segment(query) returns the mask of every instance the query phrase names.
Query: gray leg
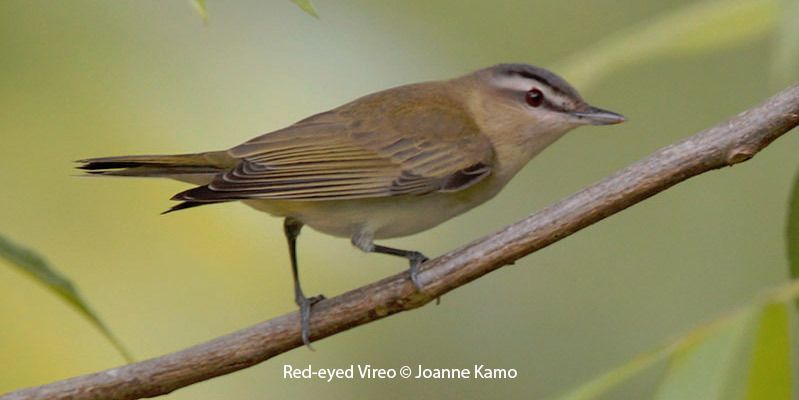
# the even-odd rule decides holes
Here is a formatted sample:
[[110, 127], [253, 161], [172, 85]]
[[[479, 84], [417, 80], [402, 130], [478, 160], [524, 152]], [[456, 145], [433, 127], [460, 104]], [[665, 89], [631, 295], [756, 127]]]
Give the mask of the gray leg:
[[410, 278], [417, 290], [421, 292], [423, 288], [418, 279], [418, 270], [421, 265], [429, 259], [426, 256], [419, 252], [398, 249], [374, 244], [372, 248], [372, 252], [398, 256], [408, 259], [410, 264], [409, 273]]
[[310, 319], [311, 307], [316, 303], [324, 299], [324, 295], [320, 295], [309, 298], [305, 297], [300, 286], [296, 249], [296, 240], [304, 224], [296, 219], [289, 217], [284, 220], [284, 230], [288, 243], [292, 269], [296, 304], [300, 307], [301, 323], [301, 332], [303, 343], [310, 348]]
[[359, 232], [350, 239], [353, 245], [366, 252], [370, 252], [379, 253], [397, 256], [405, 258], [409, 261], [410, 265], [409, 272], [410, 278], [417, 290], [421, 292], [423, 288], [418, 279], [418, 270], [421, 265], [429, 259], [421, 253], [416, 251], [403, 250], [379, 245], [373, 243], [373, 238], [371, 234], [367, 232]]

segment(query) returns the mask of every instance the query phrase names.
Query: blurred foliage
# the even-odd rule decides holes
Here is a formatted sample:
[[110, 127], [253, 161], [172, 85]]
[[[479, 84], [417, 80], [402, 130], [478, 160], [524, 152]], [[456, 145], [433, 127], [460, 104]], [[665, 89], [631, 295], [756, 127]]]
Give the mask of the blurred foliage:
[[558, 400], [584, 400], [597, 399], [615, 387], [638, 375], [663, 360], [667, 360], [668, 368], [654, 396], [655, 400], [679, 400], [692, 399], [715, 400], [734, 399], [761, 400], [791, 400], [790, 327], [787, 312], [790, 302], [799, 298], [799, 280], [795, 280], [772, 291], [752, 304], [696, 328], [673, 341], [613, 369], [561, 396]]
[[207, 23], [208, 21], [208, 13], [207, 9], [206, 0], [193, 0], [192, 3], [193, 4], [196, 11], [199, 15], [203, 21], [203, 23]]
[[[254, 217], [249, 209], [204, 210], [167, 220], [151, 218], [140, 204], [157, 202], [174, 184], [151, 182], [147, 185], [92, 182], [91, 192], [64, 174], [59, 160], [117, 152], [202, 150], [249, 138], [254, 130], [269, 129], [363, 93], [426, 76], [445, 77], [498, 61], [526, 61], [551, 65], [579, 89], [634, 115], [611, 139], [587, 134], [545, 153], [492, 204], [409, 242], [441, 252], [487, 232], [655, 148], [764, 98], [763, 58], [786, 83], [797, 78], [797, 0], [676, 1], [658, 3], [490, 2], [354, 2], [325, 10], [325, 21], [269, 15], [270, 3], [227, 3], [218, 11], [220, 23], [197, 30], [178, 19], [186, 4], [124, 2], [37, 6], [36, 2], [0, 2], [1, 73], [15, 78], [0, 81], [0, 106], [9, 113], [0, 122], [4, 168], [3, 186], [16, 188], [0, 199], [0, 216], [8, 228], [40, 235], [77, 280], [105, 310], [115, 327], [121, 324], [143, 354], [158, 355], [294, 308], [280, 226]], [[795, 161], [795, 139], [788, 138], [747, 166], [693, 180], [517, 264], [531, 267], [493, 274], [453, 294], [446, 311], [423, 309], [323, 341], [312, 363], [340, 367], [341, 360], [389, 366], [399, 362], [460, 366], [476, 361], [517, 365], [526, 377], [511, 383], [425, 382], [355, 382], [338, 386], [281, 380], [277, 361], [169, 396], [182, 398], [257, 397], [265, 391], [309, 397], [343, 393], [404, 399], [420, 391], [446, 397], [553, 393], [662, 339], [664, 330], [681, 330], [750, 292], [783, 280], [782, 234], [785, 160]], [[586, 400], [631, 384], [635, 394], [635, 377], [668, 359], [667, 371], [655, 395], [662, 399], [746, 393], [747, 399], [784, 398], [788, 365], [785, 302], [796, 294], [796, 284], [642, 355], [563, 397]], [[16, 368], [0, 373], [0, 391], [107, 367], [115, 360], [65, 347], [79, 338], [26, 331], [22, 316], [10, 319], [19, 305], [7, 304], [3, 316], [16, 322], [0, 333], [0, 354], [16, 360]], [[308, 273], [309, 284], [324, 283], [325, 290], [342, 290], [389, 272], [373, 268], [378, 259], [360, 258], [310, 232], [302, 237], [308, 266], [337, 264]], [[788, 226], [789, 256], [794, 277], [799, 274], [799, 178], [797, 174]], [[62, 325], [66, 317], [42, 312], [32, 326]], [[282, 361], [309, 363], [308, 353], [284, 354]], [[18, 296], [38, 311], [42, 301], [21, 290]], [[207, 21], [206, 0], [193, 1], [198, 13]], [[776, 44], [772, 53], [760, 50], [769, 33]], [[318, 16], [309, 1], [293, 1], [307, 13]], [[18, 151], [36, 147], [39, 158]], [[4, 290], [11, 297], [17, 285], [9, 282]], [[91, 234], [91, 244], [73, 239]], [[518, 182], [535, 182], [534, 190]], [[714, 361], [726, 368], [707, 368]]]
[[618, 69], [643, 62], [650, 59], [663, 56], [674, 56], [711, 51], [717, 51], [757, 39], [773, 29], [776, 24], [779, 0], [744, 0], [740, 1], [720, 0], [695, 2], [646, 20], [601, 39], [588, 50], [577, 52], [555, 69], [562, 72], [578, 87], [584, 88], [596, 84], [598, 80]]
[[[319, 16], [313, 5], [310, 0], [290, 0], [308, 14], [318, 19]], [[193, 4], [196, 10], [201, 17], [204, 23], [207, 23], [208, 19], [208, 13], [206, 4], [206, 0], [193, 0]]]
[[797, 171], [795, 180], [793, 184], [793, 189], [789, 200], [788, 213], [786, 228], [786, 246], [791, 276], [794, 278], [799, 278], [799, 171]]
[[775, 36], [776, 42], [776, 48], [774, 54], [773, 70], [772, 75], [777, 86], [791, 83], [797, 81], [797, 71], [799, 71], [799, 0], [781, 0], [780, 19], [780, 29], [779, 34]]
[[304, 11], [310, 15], [316, 18], [319, 18], [319, 16], [310, 0], [292, 0], [292, 2], [296, 4], [298, 6]]
[[[770, 303], [761, 309], [760, 319], [756, 334], [749, 372], [744, 381], [748, 383], [746, 400], [770, 399], [779, 400], [787, 400], [791, 399], [792, 384], [790, 332], [790, 326], [788, 310], [785, 303], [787, 299], [781, 301]], [[797, 296], [795, 292], [790, 294], [795, 300]], [[746, 367], [748, 363], [738, 364], [738, 366]]]
[[121, 343], [82, 297], [72, 282], [59, 272], [52, 268], [44, 258], [34, 251], [13, 242], [0, 234], [0, 259], [4, 259], [10, 264], [27, 274], [53, 292], [73, 307], [87, 318], [112, 344], [127, 361], [132, 362], [134, 359]]

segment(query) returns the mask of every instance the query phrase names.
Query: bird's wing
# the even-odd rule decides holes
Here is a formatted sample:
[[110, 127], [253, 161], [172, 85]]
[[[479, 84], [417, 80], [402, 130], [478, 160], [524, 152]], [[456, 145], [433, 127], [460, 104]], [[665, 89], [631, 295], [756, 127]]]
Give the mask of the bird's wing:
[[480, 134], [473, 122], [463, 119], [450, 107], [441, 105], [419, 110], [400, 111], [387, 117], [377, 117], [346, 109], [320, 114], [278, 131], [263, 135], [231, 149], [229, 153], [240, 160], [234, 168], [216, 177], [210, 184], [183, 192], [174, 197], [178, 200], [206, 202], [242, 199], [327, 200], [384, 197], [398, 195], [419, 195], [439, 191], [457, 191], [467, 188], [490, 174], [493, 161], [493, 150], [489, 140]]

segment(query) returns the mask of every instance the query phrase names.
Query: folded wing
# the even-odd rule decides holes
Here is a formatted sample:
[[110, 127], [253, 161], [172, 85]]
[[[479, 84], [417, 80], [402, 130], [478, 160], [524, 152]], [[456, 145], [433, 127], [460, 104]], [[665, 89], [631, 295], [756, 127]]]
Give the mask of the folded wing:
[[239, 160], [235, 167], [217, 176], [210, 184], [179, 193], [173, 199], [196, 203], [248, 199], [315, 200], [331, 200], [385, 197], [399, 195], [421, 195], [438, 191], [455, 191], [467, 188], [490, 174], [493, 159], [491, 143], [479, 133], [475, 125], [444, 104], [423, 109], [403, 111], [376, 120], [374, 116], [351, 109], [345, 108], [317, 115], [284, 129], [263, 135], [229, 150], [229, 154]]

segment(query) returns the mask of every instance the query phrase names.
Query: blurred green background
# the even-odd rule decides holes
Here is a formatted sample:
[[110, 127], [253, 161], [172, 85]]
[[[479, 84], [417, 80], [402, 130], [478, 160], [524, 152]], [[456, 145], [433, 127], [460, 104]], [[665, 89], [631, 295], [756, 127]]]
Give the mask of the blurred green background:
[[[693, 2], [672, 0], [655, 2], [623, 1], [317, 1], [318, 21], [287, 1], [208, 2], [210, 21], [205, 26], [186, 1], [50, 1], [0, 0], [0, 232], [39, 251], [79, 285], [85, 297], [138, 359], [165, 354], [294, 310], [290, 271], [280, 220], [232, 203], [161, 216], [173, 194], [187, 187], [181, 183], [155, 180], [77, 178], [71, 161], [85, 157], [145, 153], [180, 153], [225, 148], [368, 93], [404, 83], [452, 77], [499, 62], [525, 62], [549, 68], [577, 60], [601, 38]], [[316, 353], [301, 348], [249, 369], [192, 386], [167, 396], [171, 399], [249, 399], [279, 396], [358, 398], [537, 398], [555, 395], [753, 297], [787, 278], [783, 233], [788, 193], [797, 165], [798, 134], [790, 134], [747, 163], [700, 176], [444, 297], [441, 304], [394, 316], [315, 343]], [[760, 102], [780, 87], [771, 73], [776, 29], [716, 49], [655, 58], [618, 69], [581, 91], [590, 103], [625, 114], [630, 121], [622, 126], [577, 129], [538, 157], [496, 199], [463, 216], [417, 236], [386, 242], [435, 256], [487, 234], [577, 190], [654, 151]], [[24, 274], [0, 264], [0, 393], [119, 365], [123, 359], [85, 318]], [[306, 230], [299, 241], [305, 292], [331, 296], [405, 269], [404, 261], [360, 253], [347, 242]], [[282, 379], [283, 364], [329, 369], [358, 363], [394, 369], [406, 364], [437, 368], [469, 368], [475, 364], [518, 369], [516, 380], [390, 380], [325, 382]], [[652, 392], [654, 377], [651, 373], [609, 398], [639, 398]]]

